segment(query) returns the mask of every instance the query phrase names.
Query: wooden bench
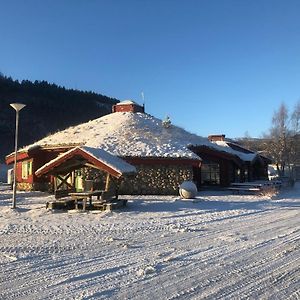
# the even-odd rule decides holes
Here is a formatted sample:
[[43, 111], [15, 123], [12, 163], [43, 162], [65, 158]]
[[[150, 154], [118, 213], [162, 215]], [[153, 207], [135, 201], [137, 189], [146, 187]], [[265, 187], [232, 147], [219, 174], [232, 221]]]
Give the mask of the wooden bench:
[[245, 193], [257, 193], [261, 192], [263, 188], [263, 184], [262, 183], [258, 183], [252, 182], [254, 183], [246, 182], [244, 183], [232, 183], [230, 187], [227, 189], [229, 190], [236, 194]]
[[111, 201], [118, 200], [118, 194], [117, 192], [109, 191], [103, 191], [101, 195], [101, 200], [106, 201]]
[[233, 193], [240, 194], [242, 192], [250, 192], [257, 193], [262, 191], [262, 188], [258, 188], [252, 187], [254, 188], [246, 187], [230, 187], [227, 189], [233, 192]]
[[273, 181], [259, 181], [255, 182], [251, 182], [237, 183], [232, 183], [228, 189], [229, 190], [236, 194], [243, 193], [262, 193], [268, 191], [266, 190], [275, 189], [279, 189], [281, 186], [280, 182], [276, 181], [272, 182]]
[[118, 208], [125, 207], [127, 203], [127, 200], [115, 199], [116, 200], [108, 201], [94, 201], [93, 203], [93, 207], [96, 209], [105, 210], [110, 211]]
[[67, 189], [65, 190], [57, 190], [54, 192], [55, 198], [56, 199], [64, 198], [69, 196], [69, 193], [74, 192], [75, 192], [75, 189]]
[[75, 201], [72, 199], [62, 199], [60, 200], [50, 201], [46, 203], [46, 209], [64, 209], [68, 210], [70, 209], [74, 209], [75, 205]]
[[46, 209], [74, 209], [75, 205], [75, 201], [69, 195], [70, 192], [75, 191], [75, 189], [70, 189], [66, 190], [56, 190], [54, 193], [56, 201], [50, 201], [46, 203]]

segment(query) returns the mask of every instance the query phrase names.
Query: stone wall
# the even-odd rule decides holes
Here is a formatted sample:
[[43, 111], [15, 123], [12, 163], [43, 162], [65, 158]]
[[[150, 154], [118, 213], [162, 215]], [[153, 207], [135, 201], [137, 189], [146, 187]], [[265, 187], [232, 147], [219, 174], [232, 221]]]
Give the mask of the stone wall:
[[24, 182], [18, 182], [17, 185], [17, 190], [24, 191], [29, 191], [33, 190], [33, 184]]
[[31, 184], [33, 183], [18, 182], [20, 183], [17, 183], [17, 190], [24, 191], [31, 191], [35, 190], [38, 191], [53, 192], [53, 188], [51, 184], [52, 183], [47, 182], [35, 183]]
[[[181, 183], [186, 180], [192, 180], [193, 176], [193, 171], [191, 166], [179, 165], [136, 165], [137, 173], [133, 175], [124, 177], [118, 180], [112, 178], [110, 186], [112, 190], [118, 188], [119, 194], [154, 195], [178, 195], [178, 188]], [[106, 173], [95, 169], [86, 168], [82, 170], [83, 178], [87, 180], [92, 180], [96, 182], [95, 189], [105, 189]], [[17, 189], [25, 191], [36, 190], [53, 192], [53, 188], [50, 183], [17, 183]]]
[[[130, 176], [126, 176], [119, 180], [119, 194], [125, 194], [164, 195], [178, 195], [178, 187], [184, 180], [192, 180], [193, 176], [192, 166], [176, 165], [136, 165], [137, 170], [137, 174]], [[85, 170], [85, 179], [92, 179], [99, 182], [99, 188], [103, 188], [105, 182], [106, 174], [100, 171], [93, 169]], [[117, 185], [115, 180], [112, 184], [112, 189]]]
[[181, 183], [186, 180], [192, 180], [193, 174], [192, 167], [188, 166], [178, 165], [157, 165], [153, 166], [147, 165], [138, 165], [137, 168], [137, 174], [133, 178], [127, 177], [121, 182], [120, 187], [120, 193], [129, 194], [137, 194], [178, 195], [178, 188]]

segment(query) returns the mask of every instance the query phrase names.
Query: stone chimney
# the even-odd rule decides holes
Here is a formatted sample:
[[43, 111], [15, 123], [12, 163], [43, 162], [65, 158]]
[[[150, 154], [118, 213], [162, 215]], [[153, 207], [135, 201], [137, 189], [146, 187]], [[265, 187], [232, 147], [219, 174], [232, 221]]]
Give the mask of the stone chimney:
[[138, 104], [131, 100], [126, 100], [121, 102], [114, 105], [113, 104], [112, 110], [113, 114], [115, 112], [132, 112], [134, 113], [139, 112], [144, 113], [144, 105], [142, 106]]
[[215, 135], [209, 135], [208, 137], [209, 141], [213, 142], [220, 141], [225, 141], [225, 134], [219, 134]]

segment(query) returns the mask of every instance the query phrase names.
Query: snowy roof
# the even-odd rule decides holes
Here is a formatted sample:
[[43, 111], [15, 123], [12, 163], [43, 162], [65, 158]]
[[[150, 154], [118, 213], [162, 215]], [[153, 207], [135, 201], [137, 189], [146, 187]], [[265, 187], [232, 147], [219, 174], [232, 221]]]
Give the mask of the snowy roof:
[[136, 168], [120, 158], [109, 153], [101, 149], [97, 149], [89, 147], [75, 147], [64, 153], [60, 155], [56, 158], [50, 161], [44, 165], [36, 171], [36, 175], [41, 175], [56, 167], [60, 166], [64, 161], [69, 160], [75, 157], [81, 156], [83, 158], [87, 159], [88, 161], [93, 163], [96, 167], [100, 165], [100, 168], [110, 171], [116, 171], [111, 173], [117, 177], [127, 173], [136, 173]]
[[108, 152], [103, 150], [103, 149], [88, 147], [85, 146], [80, 148], [83, 150], [94, 157], [99, 160], [103, 163], [109, 166], [121, 174], [128, 173], [134, 173], [136, 172], [136, 168], [122, 159], [116, 156], [111, 154]]
[[37, 146], [45, 147], [54, 146], [64, 146], [72, 144], [102, 149], [114, 155], [121, 157], [138, 157], [161, 158], [183, 158], [200, 160], [202, 159], [187, 147], [191, 146], [206, 146], [213, 149], [235, 155], [242, 159], [247, 161], [256, 154], [250, 155], [231, 149], [226, 143], [215, 143], [211, 142], [206, 138], [191, 133], [179, 127], [172, 125], [168, 128], [163, 127], [163, 121], [154, 117], [144, 113], [122, 112], [115, 112], [97, 119], [75, 126], [70, 127], [64, 130], [46, 137], [27, 147], [27, 149]]
[[241, 160], [251, 162], [256, 158], [258, 154], [253, 152], [246, 153], [241, 151], [233, 150], [235, 149], [231, 148], [227, 141], [215, 141], [211, 143], [213, 143], [217, 144], [219, 146], [224, 147], [224, 151], [228, 152], [239, 157]]
[[137, 103], [131, 100], [125, 100], [123, 101], [122, 101], [116, 104], [117, 105], [129, 105], [127, 104], [139, 105]]
[[162, 121], [152, 116], [143, 113], [121, 112], [116, 112], [97, 119], [75, 126], [66, 129], [44, 138], [30, 146], [27, 149], [37, 145], [44, 147], [49, 146], [63, 146], [71, 143], [94, 148], [100, 148], [114, 155], [122, 157], [131, 157], [176, 158], [201, 159], [196, 154], [186, 147], [191, 144], [211, 144], [207, 139], [190, 133], [181, 128], [172, 125], [170, 128], [166, 128], [162, 125]]

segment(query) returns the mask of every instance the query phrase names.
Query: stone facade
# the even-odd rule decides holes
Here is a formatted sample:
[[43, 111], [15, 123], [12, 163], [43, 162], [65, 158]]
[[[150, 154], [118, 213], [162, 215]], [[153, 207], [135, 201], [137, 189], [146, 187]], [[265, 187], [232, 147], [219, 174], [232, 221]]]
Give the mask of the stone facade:
[[31, 191], [35, 190], [38, 191], [53, 192], [53, 187], [50, 182], [33, 183], [20, 182], [18, 183], [17, 184], [17, 190], [24, 191]]
[[[186, 180], [193, 180], [193, 171], [191, 166], [181, 165], [136, 165], [137, 173], [131, 176], [126, 176], [118, 180], [113, 178], [112, 177], [110, 187], [113, 191], [118, 187], [118, 193], [121, 194], [151, 195], [178, 195], [178, 188], [181, 183]], [[88, 168], [84, 168], [81, 173], [84, 180], [94, 180], [94, 189], [105, 189], [106, 173], [95, 169]], [[18, 190], [28, 191], [35, 190], [53, 192], [52, 184], [44, 182], [46, 183], [17, 183]]]
[[[137, 174], [131, 176], [127, 176], [119, 180], [118, 184], [119, 186], [119, 194], [123, 194], [166, 195], [177, 195], [179, 186], [184, 180], [193, 180], [193, 171], [191, 166], [179, 165], [136, 165], [137, 170]], [[100, 171], [93, 169], [87, 169], [84, 171], [85, 179], [92, 179], [95, 181], [100, 183], [98, 188], [103, 189], [104, 187], [105, 178], [106, 174]], [[112, 188], [116, 188], [117, 184], [116, 180], [112, 180]]]
[[22, 182], [18, 182], [17, 185], [17, 190], [24, 191], [29, 191], [33, 190], [33, 184], [31, 183]]

